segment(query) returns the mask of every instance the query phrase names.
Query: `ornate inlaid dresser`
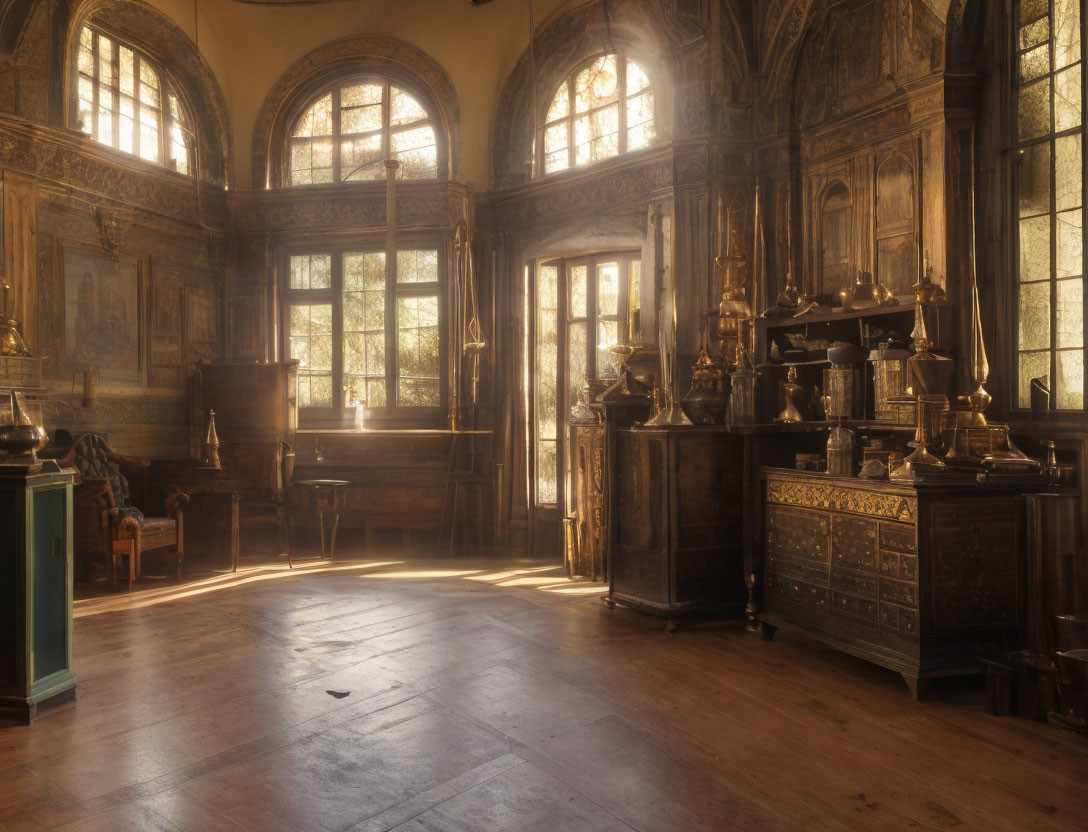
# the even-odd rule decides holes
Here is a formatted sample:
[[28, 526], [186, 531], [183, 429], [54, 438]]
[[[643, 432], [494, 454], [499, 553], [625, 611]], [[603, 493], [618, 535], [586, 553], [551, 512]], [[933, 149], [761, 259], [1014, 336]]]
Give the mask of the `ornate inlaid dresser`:
[[1024, 504], [1015, 485], [887, 483], [765, 467], [763, 471], [764, 503], [763, 608], [758, 618], [767, 626], [797, 629], [835, 647], [901, 673], [916, 698], [923, 694], [928, 678], [978, 671], [978, 656], [1014, 646], [1023, 615], [1022, 569], [1024, 540]]
[[608, 462], [612, 470], [606, 497], [608, 501], [610, 569], [608, 603], [617, 602], [668, 617], [671, 628], [675, 619], [699, 613], [740, 613], [744, 608], [746, 595], [743, 564], [743, 439], [723, 428], [700, 426], [656, 429], [638, 428], [614, 430]]

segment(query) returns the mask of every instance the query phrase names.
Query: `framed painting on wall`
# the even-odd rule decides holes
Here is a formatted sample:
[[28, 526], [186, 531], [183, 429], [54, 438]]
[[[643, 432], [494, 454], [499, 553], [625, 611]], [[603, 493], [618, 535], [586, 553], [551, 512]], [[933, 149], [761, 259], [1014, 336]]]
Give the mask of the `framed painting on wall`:
[[107, 256], [88, 250], [64, 245], [63, 253], [65, 325], [64, 340], [66, 364], [69, 370], [88, 369], [98, 371], [102, 382], [126, 385], [139, 385], [141, 381], [140, 347], [141, 341], [140, 287], [138, 263], [134, 260], [114, 260]]

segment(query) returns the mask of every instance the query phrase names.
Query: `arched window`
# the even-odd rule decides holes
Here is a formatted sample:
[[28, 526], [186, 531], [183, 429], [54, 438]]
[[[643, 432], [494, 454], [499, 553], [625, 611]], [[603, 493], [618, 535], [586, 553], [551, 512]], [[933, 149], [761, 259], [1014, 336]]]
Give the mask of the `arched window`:
[[536, 147], [541, 149], [542, 158], [537, 160], [537, 169], [548, 174], [599, 161], [650, 145], [655, 138], [654, 95], [649, 78], [635, 62], [619, 54], [607, 54], [595, 58], [574, 72], [560, 85], [548, 109], [541, 137], [537, 137]]
[[433, 179], [438, 177], [438, 145], [434, 119], [416, 96], [382, 78], [355, 78], [338, 84], [320, 95], [294, 123], [288, 144], [288, 185], [297, 185], [374, 180], [384, 178], [384, 160], [392, 158], [401, 161], [397, 176], [402, 179]]
[[78, 128], [101, 143], [186, 175], [192, 171], [191, 152], [193, 141], [191, 122], [177, 93], [163, 72], [144, 54], [111, 35], [85, 25], [81, 30], [77, 58], [75, 114]]

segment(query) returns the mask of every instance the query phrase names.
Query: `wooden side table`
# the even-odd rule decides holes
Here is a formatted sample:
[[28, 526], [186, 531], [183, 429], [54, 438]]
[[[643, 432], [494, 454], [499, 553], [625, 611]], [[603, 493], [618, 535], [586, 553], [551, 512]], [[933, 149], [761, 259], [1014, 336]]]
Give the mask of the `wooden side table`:
[[[326, 557], [326, 514], [332, 514], [332, 520], [327, 557], [333, 559], [335, 539], [339, 521], [339, 515], [345, 504], [347, 489], [351, 485], [350, 481], [331, 479], [311, 479], [298, 481], [291, 484], [312, 492], [318, 508], [320, 535], [321, 557]], [[289, 565], [293, 567], [293, 547], [290, 543], [292, 536], [288, 533], [289, 544], [288, 549]]]
[[240, 498], [241, 484], [237, 473], [231, 469], [200, 466], [197, 460], [154, 461], [150, 475], [151, 485], [163, 489], [164, 496], [181, 492], [193, 495], [200, 493], [222, 494], [230, 499], [230, 513], [231, 517], [230, 542], [231, 572], [237, 572], [240, 548]]

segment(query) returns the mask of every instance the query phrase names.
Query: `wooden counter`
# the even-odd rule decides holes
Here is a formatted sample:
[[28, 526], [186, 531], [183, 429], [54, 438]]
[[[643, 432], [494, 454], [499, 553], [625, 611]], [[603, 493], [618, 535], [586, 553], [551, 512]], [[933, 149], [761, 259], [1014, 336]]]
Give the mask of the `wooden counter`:
[[771, 468], [762, 469], [764, 526], [763, 607], [758, 617], [765, 626], [797, 629], [837, 648], [900, 672], [916, 698], [924, 694], [925, 680], [935, 676], [978, 672], [977, 656], [1016, 648], [1023, 615], [1024, 484], [898, 484]]

